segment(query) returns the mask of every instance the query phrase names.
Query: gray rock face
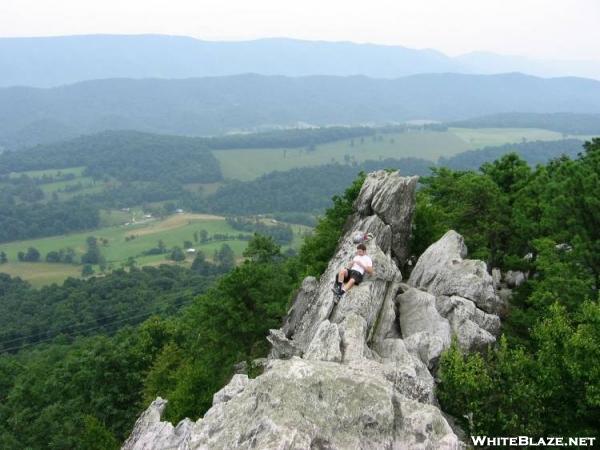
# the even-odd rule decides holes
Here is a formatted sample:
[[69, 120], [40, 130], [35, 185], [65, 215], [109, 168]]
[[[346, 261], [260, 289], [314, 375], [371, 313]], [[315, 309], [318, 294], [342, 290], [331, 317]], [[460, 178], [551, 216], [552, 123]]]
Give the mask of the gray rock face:
[[440, 315], [436, 308], [436, 297], [427, 292], [411, 288], [398, 296], [400, 325], [405, 342], [410, 351], [421, 359], [429, 368], [433, 368], [437, 362], [443, 350], [449, 347], [451, 342], [451, 329], [448, 320]]
[[337, 324], [324, 320], [319, 326], [314, 337], [304, 354], [304, 359], [327, 361], [341, 362], [342, 358], [341, 347], [341, 338]]
[[131, 434], [122, 447], [122, 450], [146, 450], [179, 449], [189, 449], [190, 441], [194, 424], [195, 423], [188, 419], [183, 420], [175, 427], [169, 422], [161, 422], [161, 416], [168, 402], [159, 396], [138, 419]]
[[285, 359], [302, 354], [301, 350], [297, 347], [293, 341], [289, 340], [281, 329], [276, 329], [278, 330], [271, 329], [267, 339], [272, 346], [270, 357], [274, 359]]
[[398, 172], [389, 173], [385, 171], [377, 171], [368, 175], [364, 183], [360, 194], [354, 206], [360, 215], [366, 216], [375, 214], [391, 227], [392, 239], [392, 255], [402, 266], [406, 261], [409, 255], [409, 249], [408, 245], [414, 211], [416, 188], [418, 181], [418, 177], [401, 177]]
[[315, 298], [315, 294], [319, 286], [315, 277], [307, 277], [303, 282], [295, 298], [292, 306], [285, 317], [282, 329], [283, 333], [288, 337], [294, 334], [299, 322], [306, 312], [310, 305], [310, 301]]
[[504, 275], [504, 279], [506, 283], [509, 288], [514, 288], [518, 287], [525, 282], [526, 278], [524, 273], [521, 271], [512, 271], [508, 270]]
[[493, 268], [492, 271], [492, 277], [494, 285], [495, 288], [498, 289], [500, 288], [502, 275], [500, 269], [497, 268]]
[[496, 294], [492, 277], [488, 274], [486, 265], [483, 261], [465, 259], [467, 252], [463, 237], [451, 229], [438, 241], [429, 247], [421, 256], [417, 262], [408, 282], [412, 286], [425, 290], [437, 296], [449, 296], [456, 295], [473, 301], [481, 309], [487, 312], [497, 314], [504, 311], [506, 307]]
[[[493, 339], [499, 328], [499, 318], [483, 311], [483, 305], [492, 309], [497, 297], [483, 263], [463, 259], [467, 252], [461, 237], [452, 231], [427, 250], [417, 264], [409, 285], [404, 285], [397, 263], [408, 255], [408, 240], [414, 205], [415, 178], [402, 178], [397, 173], [377, 172], [368, 176], [355, 205], [357, 212], [349, 220], [334, 256], [319, 280], [310, 277], [303, 281], [281, 330], [271, 330], [269, 337], [272, 349], [263, 374], [252, 380], [238, 374], [214, 396], [213, 407], [197, 422], [186, 420], [176, 427], [159, 419], [165, 402], [160, 398], [141, 416], [124, 449], [255, 449], [459, 449], [466, 448], [436, 405], [433, 371], [442, 351], [449, 346], [454, 334], [465, 351], [480, 348]], [[374, 272], [336, 304], [331, 289], [336, 274], [356, 252], [350, 236], [357, 230], [374, 233], [374, 238], [367, 243], [367, 253], [374, 259]]]
[[244, 390], [249, 382], [248, 376], [243, 374], [236, 374], [226, 386], [213, 395], [213, 406], [219, 403], [223, 403], [228, 401]]

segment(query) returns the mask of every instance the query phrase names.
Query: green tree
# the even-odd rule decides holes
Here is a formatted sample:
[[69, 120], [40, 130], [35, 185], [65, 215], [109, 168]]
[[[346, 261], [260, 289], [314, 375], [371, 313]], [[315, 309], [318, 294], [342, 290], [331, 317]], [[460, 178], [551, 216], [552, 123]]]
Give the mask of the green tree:
[[120, 448], [120, 443], [112, 432], [108, 429], [93, 415], [86, 414], [82, 418], [82, 425], [81, 436], [78, 442], [78, 448], [89, 450], [103, 450], [116, 449]]
[[214, 271], [214, 265], [208, 262], [205, 255], [202, 251], [197, 251], [194, 259], [192, 263], [191, 270], [199, 274], [204, 275], [211, 275]]
[[51, 251], [47, 253], [46, 257], [46, 261], [50, 263], [57, 263], [61, 262], [61, 256], [59, 251]]
[[4, 251], [0, 251], [0, 264], [8, 263], [6, 262], [8, 261], [6, 253]]
[[82, 267], [81, 275], [84, 277], [88, 277], [94, 274], [94, 270], [91, 264], [84, 264], [83, 269]]
[[69, 247], [65, 249], [64, 248], [64, 252], [62, 252], [62, 259], [64, 263], [71, 264], [75, 263], [76, 254], [75, 253], [74, 249], [73, 249]]
[[510, 153], [501, 157], [500, 159], [490, 163], [486, 163], [481, 167], [481, 171], [492, 179], [504, 193], [512, 195], [528, 182], [531, 172], [529, 165], [516, 153]]
[[[189, 308], [182, 320], [180, 332], [188, 338], [177, 347], [182, 351], [173, 348], [167, 353], [163, 353], [155, 366], [160, 373], [150, 372], [149, 378], [164, 380], [164, 385], [148, 394], [150, 398], [155, 395], [163, 395], [170, 399], [166, 417], [174, 421], [184, 417], [196, 417], [211, 406], [213, 393], [231, 376], [233, 364], [265, 355], [268, 349], [265, 338], [270, 328], [279, 326], [281, 318], [287, 309], [288, 298], [295, 284], [283, 262], [260, 263], [246, 261], [223, 276], [216, 285]], [[181, 360], [175, 357], [174, 353], [181, 355]]]
[[[456, 172], [445, 168], [433, 169], [433, 176], [421, 179], [425, 186], [419, 200], [424, 201], [417, 211], [429, 219], [434, 219], [438, 223], [428, 225], [429, 230], [436, 233], [440, 230], [454, 229], [465, 237], [470, 256], [486, 261], [493, 266], [502, 266], [504, 258], [510, 246], [510, 209], [508, 199], [491, 177], [473, 172]], [[428, 240], [421, 232], [419, 246], [423, 246], [425, 241], [430, 241], [428, 245], [440, 236], [431, 236]], [[416, 217], [416, 227], [425, 222], [422, 217]]]
[[86, 253], [81, 256], [81, 262], [84, 264], [98, 264], [104, 260], [99, 247], [97, 238], [93, 236], [86, 237], [86, 243], [87, 249]]
[[220, 248], [216, 253], [216, 257], [215, 262], [219, 267], [222, 272], [226, 272], [232, 269], [235, 265], [235, 255], [231, 247], [227, 244], [222, 244]]
[[208, 241], [208, 234], [207, 230], [203, 229], [199, 231], [200, 241], [202, 243], [204, 243]]
[[265, 236], [255, 233], [249, 242], [247, 247], [243, 253], [243, 256], [250, 259], [255, 262], [263, 263], [271, 261], [276, 258], [281, 256], [281, 249], [279, 245], [277, 245], [273, 238], [269, 236]]
[[22, 252], [22, 251], [18, 253], [18, 258], [20, 261], [31, 262], [38, 262], [40, 259], [40, 254], [38, 250], [34, 247], [29, 247], [26, 252]]
[[185, 254], [181, 248], [176, 246], [172, 250], [170, 255], [170, 259], [177, 262], [180, 262], [185, 260]]

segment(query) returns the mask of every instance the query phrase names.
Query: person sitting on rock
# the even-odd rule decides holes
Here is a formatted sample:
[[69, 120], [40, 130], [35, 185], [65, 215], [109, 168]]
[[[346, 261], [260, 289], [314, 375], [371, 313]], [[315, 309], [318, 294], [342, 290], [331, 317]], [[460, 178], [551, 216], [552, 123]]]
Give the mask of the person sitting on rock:
[[363, 278], [364, 273], [373, 274], [373, 267], [372, 260], [366, 253], [366, 246], [362, 243], [357, 246], [357, 252], [349, 266], [341, 269], [337, 277], [332, 291], [340, 298], [350, 289], [355, 285], [359, 285]]

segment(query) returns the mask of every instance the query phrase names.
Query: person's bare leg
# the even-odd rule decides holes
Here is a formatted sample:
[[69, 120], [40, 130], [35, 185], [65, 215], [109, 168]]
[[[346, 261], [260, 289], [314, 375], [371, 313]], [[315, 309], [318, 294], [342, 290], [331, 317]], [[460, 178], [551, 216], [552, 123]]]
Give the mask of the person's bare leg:
[[347, 274], [347, 270], [345, 269], [341, 269], [338, 275], [338, 277], [337, 279], [340, 284], [343, 284], [345, 278]]
[[352, 277], [345, 285], [344, 287], [344, 291], [347, 292], [351, 289], [355, 282], [355, 281]]

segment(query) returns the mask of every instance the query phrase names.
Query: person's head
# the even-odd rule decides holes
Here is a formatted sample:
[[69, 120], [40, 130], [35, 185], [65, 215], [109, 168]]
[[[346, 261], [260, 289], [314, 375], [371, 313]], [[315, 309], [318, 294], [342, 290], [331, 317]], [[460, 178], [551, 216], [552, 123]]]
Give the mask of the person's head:
[[357, 249], [357, 254], [361, 256], [365, 254], [366, 254], [366, 247], [365, 245], [361, 243], [356, 247]]

